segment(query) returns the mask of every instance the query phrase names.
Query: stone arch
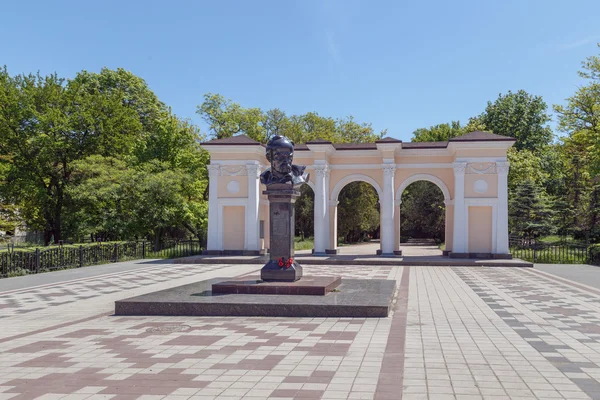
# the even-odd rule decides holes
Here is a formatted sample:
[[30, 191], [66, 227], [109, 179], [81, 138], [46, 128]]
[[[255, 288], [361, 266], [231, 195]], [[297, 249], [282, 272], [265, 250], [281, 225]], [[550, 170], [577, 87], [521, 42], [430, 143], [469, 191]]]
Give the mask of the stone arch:
[[346, 185], [353, 182], [360, 181], [368, 183], [372, 185], [375, 189], [378, 195], [380, 202], [382, 198], [382, 190], [380, 186], [376, 180], [366, 175], [360, 174], [351, 174], [340, 179], [336, 184], [332, 190], [330, 200], [336, 202], [334, 201], [338, 201], [338, 198], [341, 191]]
[[444, 182], [439, 178], [433, 175], [429, 174], [416, 174], [411, 176], [404, 180], [398, 188], [395, 194], [396, 203], [399, 204], [403, 191], [411, 184], [418, 181], [428, 181], [435, 184], [443, 192], [445, 204], [451, 201], [450, 194], [449, 190]]
[[[395, 203], [396, 211], [394, 214], [394, 226], [395, 236], [394, 251], [400, 251], [400, 218], [401, 220], [400, 211], [401, 197], [404, 190], [411, 184], [418, 181], [427, 181], [436, 185], [441, 191], [444, 197], [444, 202], [447, 206], [453, 204], [448, 187], [446, 185], [440, 178], [434, 175], [421, 173], [412, 175], [405, 179], [400, 185], [396, 191], [395, 196]], [[452, 226], [453, 222], [449, 223], [448, 207], [446, 209], [445, 230], [446, 244], [452, 243]]]

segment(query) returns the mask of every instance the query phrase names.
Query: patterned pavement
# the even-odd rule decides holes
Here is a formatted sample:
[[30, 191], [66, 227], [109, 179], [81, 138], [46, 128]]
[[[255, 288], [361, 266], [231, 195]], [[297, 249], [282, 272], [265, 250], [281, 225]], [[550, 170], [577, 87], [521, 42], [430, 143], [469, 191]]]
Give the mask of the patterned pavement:
[[238, 276], [256, 271], [259, 266], [165, 264], [0, 293], [0, 399], [230, 399], [554, 399], [600, 399], [600, 290], [537, 270], [477, 267], [305, 266], [305, 275], [340, 275], [347, 278], [396, 279], [397, 293], [390, 317], [381, 319], [340, 318], [156, 317], [118, 317], [111, 315], [116, 300], [216, 277]]

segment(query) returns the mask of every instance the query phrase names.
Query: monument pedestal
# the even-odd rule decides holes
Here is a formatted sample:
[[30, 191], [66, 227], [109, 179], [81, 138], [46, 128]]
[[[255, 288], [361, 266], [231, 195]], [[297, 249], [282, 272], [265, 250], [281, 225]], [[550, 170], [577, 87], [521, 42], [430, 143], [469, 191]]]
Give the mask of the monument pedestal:
[[303, 275], [302, 266], [294, 260], [295, 253], [294, 248], [295, 218], [295, 211], [294, 206], [296, 199], [300, 196], [300, 192], [290, 184], [269, 184], [263, 194], [267, 194], [270, 205], [270, 259], [261, 270], [261, 279], [266, 282], [270, 281], [293, 282], [299, 280]]

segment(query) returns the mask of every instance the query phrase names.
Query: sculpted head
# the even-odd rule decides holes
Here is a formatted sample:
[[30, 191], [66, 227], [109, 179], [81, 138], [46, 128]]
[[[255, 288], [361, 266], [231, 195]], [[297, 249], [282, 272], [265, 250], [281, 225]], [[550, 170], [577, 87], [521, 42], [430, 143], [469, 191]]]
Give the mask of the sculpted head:
[[266, 148], [266, 158], [271, 164], [271, 168], [274, 173], [284, 175], [292, 172], [292, 165], [294, 149], [294, 143], [287, 138], [279, 135], [275, 135], [268, 141]]

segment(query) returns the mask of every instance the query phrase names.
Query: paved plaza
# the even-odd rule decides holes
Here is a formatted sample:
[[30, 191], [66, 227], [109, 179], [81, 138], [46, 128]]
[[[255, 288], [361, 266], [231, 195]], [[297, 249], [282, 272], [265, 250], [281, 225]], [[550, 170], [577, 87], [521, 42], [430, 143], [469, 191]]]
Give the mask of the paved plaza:
[[305, 275], [340, 275], [347, 278], [396, 280], [397, 290], [391, 316], [383, 319], [323, 318], [113, 317], [114, 301], [201, 280], [242, 275], [258, 271], [260, 265], [192, 265], [155, 262], [131, 262], [0, 281], [0, 400], [15, 399], [258, 399], [600, 399], [600, 288], [586, 285], [592, 266], [582, 272], [559, 275], [547, 271], [556, 267], [524, 268], [359, 266], [305, 266]]

